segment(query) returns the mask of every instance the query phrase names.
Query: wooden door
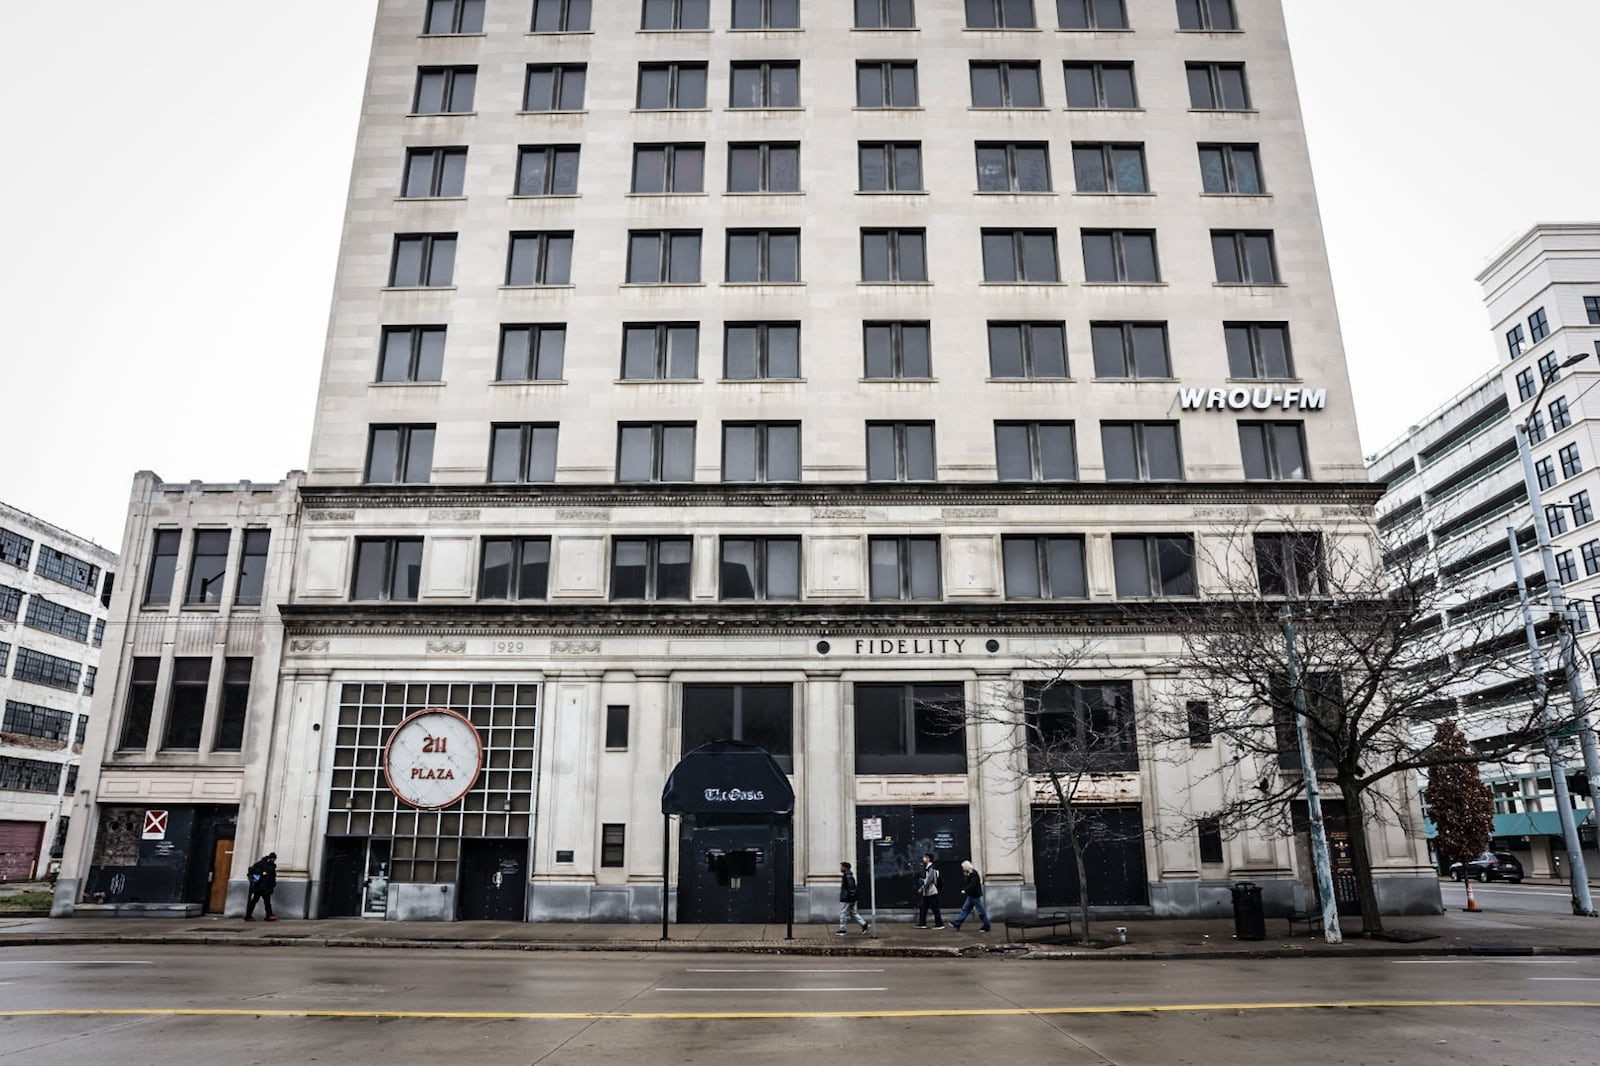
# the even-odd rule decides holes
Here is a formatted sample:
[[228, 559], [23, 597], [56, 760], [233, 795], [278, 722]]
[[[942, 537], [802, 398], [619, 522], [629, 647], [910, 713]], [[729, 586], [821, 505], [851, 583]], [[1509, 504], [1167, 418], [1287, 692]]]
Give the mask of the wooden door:
[[225, 909], [235, 841], [230, 838], [215, 840], [211, 863], [210, 882], [206, 905], [206, 913], [222, 913]]

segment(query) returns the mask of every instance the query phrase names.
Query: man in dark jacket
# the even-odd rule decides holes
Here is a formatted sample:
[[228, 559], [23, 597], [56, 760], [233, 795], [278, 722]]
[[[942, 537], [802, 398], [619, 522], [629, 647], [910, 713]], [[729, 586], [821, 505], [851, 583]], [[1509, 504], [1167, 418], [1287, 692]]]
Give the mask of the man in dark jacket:
[[935, 923], [933, 928], [944, 928], [945, 924], [942, 919], [938, 898], [939, 890], [939, 871], [934, 865], [934, 858], [932, 854], [923, 854], [923, 865], [917, 884], [918, 906], [916, 928], [923, 929], [930, 928], [926, 923], [928, 911], [931, 909]]
[[991, 929], [990, 921], [983, 900], [983, 892], [982, 877], [970, 861], [963, 861], [961, 865], [965, 878], [963, 893], [964, 899], [960, 912], [952, 924], [954, 929], [959, 930], [971, 912], [976, 909], [982, 924], [981, 932], [988, 933]]
[[839, 926], [835, 935], [842, 936], [847, 935], [847, 926], [852, 920], [859, 925], [863, 934], [868, 933], [869, 923], [860, 914], [857, 907], [858, 895], [858, 885], [849, 862], [840, 862], [841, 877], [839, 895], [840, 908], [839, 913]]
[[272, 894], [275, 888], [276, 878], [276, 853], [269, 853], [248, 868], [249, 891], [244, 921], [254, 921], [253, 913], [258, 899], [264, 904], [266, 921], [276, 921], [272, 903]]

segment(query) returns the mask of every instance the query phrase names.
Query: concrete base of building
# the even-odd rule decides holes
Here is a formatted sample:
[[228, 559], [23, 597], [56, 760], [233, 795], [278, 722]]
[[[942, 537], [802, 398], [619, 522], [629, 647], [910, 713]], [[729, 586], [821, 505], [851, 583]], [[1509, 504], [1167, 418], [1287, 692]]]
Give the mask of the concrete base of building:
[[[659, 923], [661, 919], [661, 889], [659, 885], [595, 885], [564, 883], [544, 883], [531, 886], [527, 920], [535, 922], [582, 922]], [[668, 900], [669, 912], [675, 903], [676, 892], [673, 888]]]
[[391, 883], [388, 892], [385, 919], [397, 921], [452, 921], [456, 919], [456, 886], [452, 884], [418, 883]]

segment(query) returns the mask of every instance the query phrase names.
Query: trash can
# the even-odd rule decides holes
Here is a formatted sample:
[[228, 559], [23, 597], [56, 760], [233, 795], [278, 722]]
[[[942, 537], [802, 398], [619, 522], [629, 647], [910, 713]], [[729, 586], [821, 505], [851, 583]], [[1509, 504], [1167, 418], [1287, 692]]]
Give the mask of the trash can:
[[1233, 885], [1231, 889], [1235, 923], [1235, 937], [1240, 940], [1264, 940], [1266, 936], [1263, 900], [1260, 886], [1252, 882], [1240, 882]]

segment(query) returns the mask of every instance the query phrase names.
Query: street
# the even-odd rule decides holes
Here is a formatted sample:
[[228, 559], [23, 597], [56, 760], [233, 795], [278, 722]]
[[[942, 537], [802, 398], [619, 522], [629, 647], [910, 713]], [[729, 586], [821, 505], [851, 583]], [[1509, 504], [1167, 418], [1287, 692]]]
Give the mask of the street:
[[1591, 1064], [1600, 1035], [1600, 957], [1116, 961], [983, 959], [805, 958], [760, 955], [293, 949], [121, 945], [35, 946], [0, 952], [0, 1062], [35, 1065], [319, 1062], [628, 1063], [827, 1063], [847, 1059], [906, 1065], [1004, 1057], [1019, 1063], [1277, 1064], [1305, 1058], [1309, 1047], [1323, 1063]]
[[[1475, 883], [1472, 887], [1474, 896], [1479, 907], [1486, 911], [1525, 911], [1537, 913], [1568, 915], [1572, 914], [1570, 889], [1565, 885], [1546, 883], [1524, 883], [1515, 885], [1503, 882]], [[1441, 883], [1441, 896], [1445, 907], [1458, 911], [1465, 906], [1465, 885], [1461, 882], [1443, 879]]]

